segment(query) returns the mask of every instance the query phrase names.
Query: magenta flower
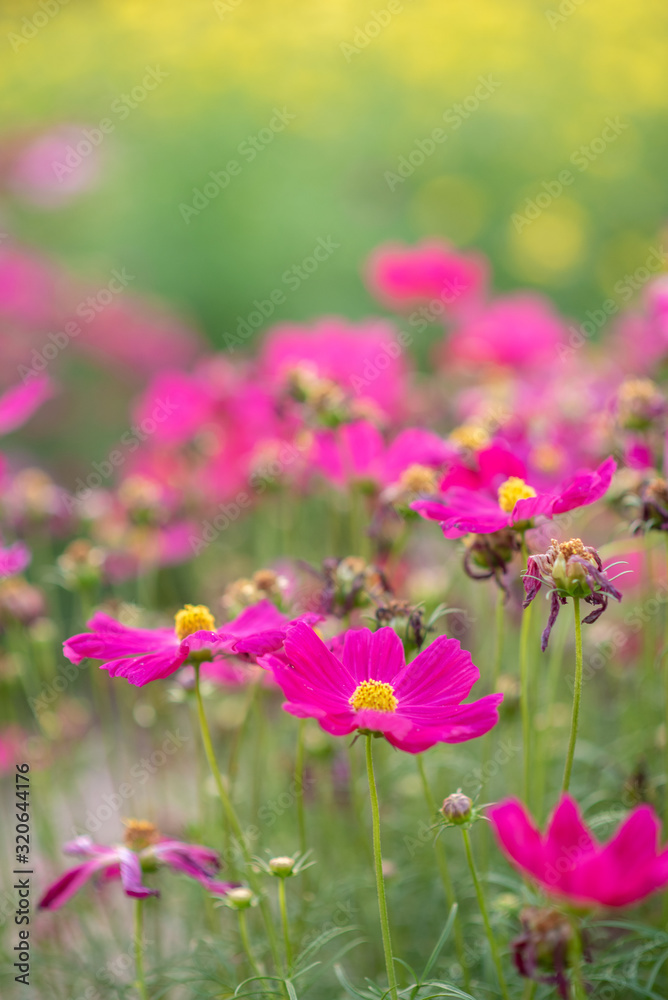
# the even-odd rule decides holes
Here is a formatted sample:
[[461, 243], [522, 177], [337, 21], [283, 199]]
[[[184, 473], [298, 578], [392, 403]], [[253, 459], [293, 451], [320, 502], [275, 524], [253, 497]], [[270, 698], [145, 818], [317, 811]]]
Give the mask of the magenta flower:
[[372, 292], [381, 302], [392, 307], [401, 307], [431, 300], [425, 318], [432, 322], [441, 318], [483, 298], [487, 283], [489, 267], [483, 255], [460, 253], [441, 240], [426, 240], [414, 246], [391, 244], [381, 246], [372, 253], [367, 263], [367, 282]]
[[470, 322], [464, 323], [450, 335], [443, 349], [443, 364], [448, 367], [454, 365], [477, 369], [481, 366], [493, 366], [523, 371], [556, 363], [560, 357], [560, 349], [566, 345], [567, 330], [561, 318], [556, 314], [548, 300], [536, 294], [515, 293], [494, 299], [485, 310], [475, 313]]
[[268, 384], [278, 388], [287, 386], [297, 373], [303, 372], [310, 378], [331, 382], [348, 401], [353, 401], [360, 408], [394, 419], [405, 410], [406, 388], [406, 364], [403, 349], [393, 327], [386, 321], [376, 320], [354, 325], [341, 318], [329, 317], [318, 320], [313, 329], [293, 324], [275, 326], [264, 339], [259, 358], [259, 377]]
[[579, 507], [588, 505], [603, 497], [609, 486], [617, 464], [611, 456], [594, 471], [584, 470], [577, 473], [559, 487], [549, 492], [538, 493], [527, 481], [527, 471], [523, 462], [511, 452], [497, 444], [478, 452], [478, 470], [472, 469], [462, 464], [453, 466], [442, 480], [439, 497], [415, 501], [411, 506], [425, 518], [440, 522], [445, 538], [455, 538], [470, 534], [488, 534], [509, 527], [526, 528], [532, 526], [533, 519], [539, 516], [548, 519]]
[[[97, 612], [87, 624], [92, 631], [73, 636], [64, 643], [64, 654], [76, 664], [86, 657], [107, 661], [100, 666], [114, 676], [125, 677], [132, 685], [140, 686], [170, 676], [190, 658], [200, 663], [231, 655], [250, 660], [280, 648], [291, 620], [266, 599], [247, 608], [235, 619], [216, 629], [214, 618], [208, 607], [187, 605], [175, 615], [175, 628], [142, 629], [124, 625], [102, 612]], [[317, 621], [319, 616], [307, 615], [306, 620]]]
[[504, 696], [493, 693], [467, 705], [460, 704], [480, 676], [468, 652], [462, 650], [458, 641], [441, 636], [406, 665], [402, 642], [392, 628], [384, 627], [374, 633], [367, 629], [351, 630], [346, 633], [341, 657], [335, 655], [307, 624], [297, 623], [289, 628], [285, 642], [285, 662], [275, 657], [265, 657], [263, 663], [270, 666], [286, 697], [285, 710], [299, 718], [314, 717], [325, 731], [338, 736], [358, 732], [382, 735], [394, 746], [411, 753], [420, 753], [439, 742], [458, 743], [477, 737], [489, 731], [498, 721], [497, 707]]
[[215, 880], [220, 864], [217, 852], [208, 848], [161, 837], [153, 825], [144, 821], [130, 820], [127, 825], [124, 845], [106, 846], [95, 844], [90, 837], [82, 836], [64, 845], [63, 852], [86, 860], [68, 871], [48, 887], [38, 904], [40, 909], [57, 909], [69, 900], [88, 881], [96, 875], [105, 881], [120, 879], [125, 895], [138, 899], [160, 895], [158, 890], [146, 887], [142, 882], [142, 872], [164, 865], [196, 879], [210, 892], [224, 896], [235, 884]]
[[578, 906], [624, 907], [637, 902], [668, 884], [668, 850], [658, 851], [660, 824], [653, 810], [647, 804], [634, 809], [607, 844], [600, 844], [585, 825], [575, 800], [564, 794], [550, 820], [545, 835], [536, 828], [521, 802], [510, 798], [489, 810], [489, 817], [502, 850], [517, 869], [532, 878], [546, 891]]
[[0, 547], [0, 579], [12, 576], [22, 572], [29, 564], [31, 560], [31, 554], [27, 546], [22, 542], [18, 541], [5, 548]]
[[6, 435], [25, 423], [42, 404], [53, 395], [54, 389], [51, 380], [46, 376], [36, 376], [31, 380], [19, 385], [14, 386], [5, 392], [0, 398], [0, 435]]

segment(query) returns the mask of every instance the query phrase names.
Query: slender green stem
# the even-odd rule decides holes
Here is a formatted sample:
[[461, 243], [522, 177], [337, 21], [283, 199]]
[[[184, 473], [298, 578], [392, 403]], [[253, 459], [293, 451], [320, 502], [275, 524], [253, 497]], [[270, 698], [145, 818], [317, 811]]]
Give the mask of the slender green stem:
[[286, 879], [282, 877], [278, 879], [278, 895], [283, 933], [286, 961], [286, 968], [289, 974], [292, 964], [292, 950], [290, 940], [289, 926], [287, 908], [285, 883]]
[[238, 916], [239, 930], [241, 942], [243, 947], [251, 969], [254, 974], [258, 976], [263, 975], [253, 955], [249, 940], [246, 916], [244, 910], [238, 910]]
[[304, 797], [304, 750], [305, 752], [304, 740], [306, 720], [302, 718], [299, 722], [297, 747], [295, 763], [295, 788], [298, 826], [300, 847], [300, 852], [305, 853], [307, 848], [305, 814]]
[[[441, 840], [437, 839], [434, 845], [436, 859], [447, 902], [450, 909], [457, 902], [444, 846]], [[458, 912], [454, 922], [454, 932], [455, 946], [459, 963], [461, 967], [466, 991], [470, 993], [470, 972], [465, 950], [463, 934], [459, 913]], [[427, 779], [422, 754], [417, 754], [416, 759], [427, 806], [431, 816], [435, 818], [437, 811], [437, 805]]]
[[134, 939], [136, 978], [136, 987], [140, 1000], [148, 1000], [148, 995], [145, 980], [143, 962], [143, 899], [137, 898], [135, 904]]
[[483, 891], [477, 874], [472, 852], [468, 829], [461, 827], [467, 859], [477, 898], [488, 940], [492, 959], [496, 969], [503, 1000], [510, 1000], [498, 949], [489, 918]]
[[502, 587], [498, 587], [495, 620], [495, 644], [492, 679], [492, 692], [495, 692], [501, 668], [503, 652], [505, 616], [505, 608], [506, 594]]
[[398, 1000], [397, 985], [394, 965], [382, 863], [379, 804], [374, 772], [372, 750], [372, 735], [366, 735], [366, 762], [372, 812], [374, 860], [382, 938], [389, 989], [391, 1000]]
[[277, 938], [270, 910], [258, 884], [253, 868], [251, 856], [240, 823], [217, 764], [200, 689], [199, 664], [195, 664], [195, 693], [202, 740], [211, 772], [215, 782], [222, 806], [233, 835], [236, 839], [242, 852], [249, 884], [259, 899], [259, 904], [267, 931], [268, 940], [276, 968], [280, 968], [280, 961]]
[[583, 958], [581, 937], [579, 927], [573, 925], [573, 934], [571, 954], [571, 981], [573, 1000], [587, 1000], [588, 994], [583, 980], [582, 971]]
[[579, 605], [580, 601], [579, 597], [572, 597], [575, 623], [576, 658], [571, 726], [570, 735], [562, 788], [563, 792], [568, 792], [577, 737], [581, 698], [583, 661], [581, 625]]
[[[530, 604], [523, 613], [520, 635], [519, 657], [520, 663], [520, 697], [523, 743], [523, 781], [524, 799], [528, 807], [530, 804], [530, 789], [531, 759], [530, 744], [531, 730], [529, 665], [528, 648], [533, 604]], [[521, 545], [524, 563], [525, 571], [528, 563], [528, 553], [524, 536], [522, 536]]]

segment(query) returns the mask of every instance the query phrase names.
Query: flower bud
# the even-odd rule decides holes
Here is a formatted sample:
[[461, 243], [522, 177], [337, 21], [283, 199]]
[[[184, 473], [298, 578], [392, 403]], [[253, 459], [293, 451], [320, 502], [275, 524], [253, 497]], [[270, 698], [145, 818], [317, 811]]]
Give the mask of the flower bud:
[[286, 878], [293, 874], [293, 870], [295, 865], [295, 859], [287, 856], [279, 856], [269, 860], [268, 864], [271, 874], [281, 878]]
[[253, 905], [255, 897], [251, 889], [244, 886], [241, 886], [230, 889], [227, 893], [224, 900], [229, 907], [236, 910], [243, 910]]
[[456, 825], [462, 825], [470, 820], [472, 815], [473, 801], [459, 790], [447, 797], [444, 801], [440, 811], [447, 820]]

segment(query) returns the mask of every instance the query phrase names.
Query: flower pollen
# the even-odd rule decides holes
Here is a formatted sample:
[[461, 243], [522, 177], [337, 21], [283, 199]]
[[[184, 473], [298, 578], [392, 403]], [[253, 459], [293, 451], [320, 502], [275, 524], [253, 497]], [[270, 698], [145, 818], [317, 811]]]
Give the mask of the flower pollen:
[[431, 494], [436, 492], [437, 484], [437, 476], [434, 470], [426, 466], [419, 464], [412, 464], [402, 472], [399, 483], [401, 487], [411, 493], [426, 494]]
[[499, 486], [498, 491], [498, 500], [500, 508], [507, 513], [511, 513], [519, 500], [527, 499], [536, 497], [536, 491], [522, 479], [518, 477], [512, 476]]
[[398, 706], [398, 702], [395, 696], [393, 687], [388, 683], [375, 680], [368, 680], [360, 683], [349, 700], [350, 706], [357, 711], [364, 709], [369, 709], [382, 712], [394, 712]]
[[175, 629], [177, 637], [181, 640], [198, 631], [204, 630], [213, 631], [215, 628], [215, 619], [209, 608], [203, 605], [193, 605], [187, 604], [175, 614]]
[[123, 821], [126, 828], [124, 834], [124, 845], [135, 851], [140, 851], [151, 845], [158, 843], [161, 838], [159, 831], [153, 823], [143, 820], [129, 819]]
[[567, 561], [570, 557], [576, 555], [589, 560], [590, 562], [595, 563], [595, 560], [580, 538], [573, 538], [565, 542], [560, 543], [553, 539], [551, 541], [552, 546], [556, 547]]

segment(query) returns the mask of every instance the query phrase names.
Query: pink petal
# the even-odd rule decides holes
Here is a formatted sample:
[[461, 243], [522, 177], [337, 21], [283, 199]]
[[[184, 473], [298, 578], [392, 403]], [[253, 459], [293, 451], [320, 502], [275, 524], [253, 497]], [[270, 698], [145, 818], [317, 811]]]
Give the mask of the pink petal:
[[354, 678], [356, 685], [363, 681], [372, 679], [384, 682], [391, 682], [404, 666], [405, 660], [402, 643], [395, 631], [389, 627], [383, 627], [374, 632], [366, 628], [346, 631], [342, 660], [350, 675]]

